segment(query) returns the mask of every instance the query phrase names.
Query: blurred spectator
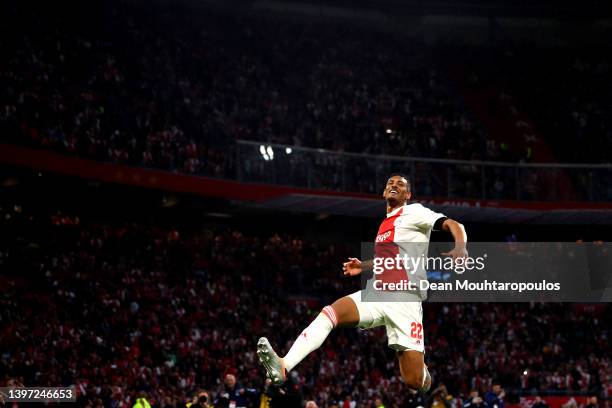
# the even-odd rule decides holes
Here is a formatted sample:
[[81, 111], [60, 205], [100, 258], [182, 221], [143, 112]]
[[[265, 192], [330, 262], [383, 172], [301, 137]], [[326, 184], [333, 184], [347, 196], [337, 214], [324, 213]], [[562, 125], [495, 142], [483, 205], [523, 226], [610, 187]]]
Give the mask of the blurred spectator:
[[598, 408], [598, 400], [597, 396], [593, 395], [588, 398], [587, 403], [585, 406], [585, 408]]
[[501, 384], [498, 382], [493, 382], [491, 390], [487, 391], [485, 394], [485, 400], [489, 408], [504, 408], [505, 404], [504, 400], [505, 396], [505, 391], [501, 388]]
[[193, 399], [193, 400], [186, 403], [186, 408], [212, 408], [212, 400], [208, 392], [204, 391], [200, 391]]
[[441, 384], [437, 387], [431, 391], [431, 396], [430, 401], [429, 408], [450, 408], [451, 405], [450, 402], [452, 400], [452, 396], [448, 392], [447, 387], [443, 384]]
[[258, 394], [256, 390], [251, 388], [244, 388], [238, 385], [235, 376], [232, 374], [227, 374], [224, 380], [224, 384], [221, 390], [217, 393], [218, 397], [217, 401], [215, 401], [215, 407], [224, 408], [245, 408], [252, 405], [252, 401]]
[[133, 406], [133, 408], [151, 408], [151, 406], [147, 399], [146, 393], [142, 392], [140, 392], [137, 397], [136, 402]]
[[479, 395], [479, 394], [478, 390], [471, 390], [470, 393], [469, 397], [463, 402], [463, 408], [488, 408], [487, 404]]
[[571, 397], [566, 403], [562, 405], [562, 408], [578, 408], [578, 404], [575, 399], [576, 398]]
[[262, 390], [260, 395], [260, 399], [259, 408], [270, 408], [270, 404], [272, 397], [272, 392], [271, 381], [269, 378], [265, 378], [264, 386]]
[[536, 396], [532, 405], [532, 408], [549, 408], [548, 404], [539, 396]]

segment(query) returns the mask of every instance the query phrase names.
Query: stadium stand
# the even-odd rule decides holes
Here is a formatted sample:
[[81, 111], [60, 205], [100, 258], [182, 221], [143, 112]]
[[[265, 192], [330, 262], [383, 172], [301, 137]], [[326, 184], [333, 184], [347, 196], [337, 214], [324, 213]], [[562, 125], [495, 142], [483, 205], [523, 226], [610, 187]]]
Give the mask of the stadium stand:
[[[280, 21], [207, 17], [196, 24], [193, 16], [171, 12], [143, 16], [141, 10], [111, 9], [105, 12], [116, 16], [112, 30], [60, 17], [47, 21], [40, 18], [38, 30], [25, 37], [17, 36], [10, 24], [19, 25], [25, 11], [15, 7], [3, 16], [10, 21], [4, 34], [12, 40], [4, 42], [2, 138], [100, 159], [223, 176], [231, 174], [232, 156], [224, 151], [237, 138], [367, 153], [470, 159], [509, 160], [529, 160], [530, 154], [513, 155], [505, 140], [500, 144], [472, 119], [444, 69], [453, 62], [434, 55], [441, 50], [420, 44], [402, 45], [402, 39], [394, 35], [321, 24], [291, 24]], [[611, 140], [605, 106], [606, 86], [610, 79], [609, 63], [599, 51], [600, 59], [587, 59], [573, 50], [550, 50], [545, 54], [520, 47], [516, 52], [461, 50], [475, 55], [470, 61], [478, 69], [466, 73], [474, 86], [494, 79], [504, 87], [497, 98], [508, 98], [510, 93], [520, 93], [532, 114], [550, 125], [542, 131], [565, 143], [560, 160], [605, 161], [608, 157], [599, 155]], [[571, 153], [571, 146], [586, 139], [590, 147], [577, 156]], [[538, 71], [526, 69], [525, 61], [537, 61]], [[560, 78], [569, 74], [578, 81], [567, 83]], [[558, 83], [565, 83], [564, 91], [551, 92]], [[547, 115], [536, 109], [548, 108]], [[53, 30], [55, 23], [64, 28]]]
[[113, 30], [61, 17], [48, 20], [40, 18], [38, 31], [24, 38], [10, 28], [10, 24], [19, 24], [19, 9], [5, 15], [10, 21], [5, 33], [12, 40], [4, 42], [5, 65], [3, 79], [3, 138], [92, 158], [218, 176], [232, 176], [234, 140], [245, 139], [357, 152], [455, 158], [494, 158], [498, 151], [485, 148], [486, 137], [453, 96], [443, 75], [432, 64], [432, 50], [418, 44], [404, 51], [399, 37], [387, 34], [322, 24], [304, 24], [209, 15], [198, 21], [192, 15], [170, 12], [149, 16], [127, 8], [106, 10], [114, 16]]
[[[177, 407], [202, 389], [209, 390], [213, 400], [223, 399], [226, 374], [233, 374], [245, 391], [246, 406], [258, 406], [265, 385], [253, 350], [257, 335], [264, 334], [286, 349], [296, 332], [320, 310], [320, 306], [340, 293], [350, 293], [359, 282], [339, 278], [340, 263], [355, 250], [352, 243], [330, 245], [280, 231], [274, 234], [246, 234], [231, 228], [208, 229], [201, 225], [175, 226], [152, 222], [86, 220], [78, 215], [54, 212], [34, 217], [25, 207], [4, 205], [0, 222], [3, 231], [0, 261], [3, 291], [0, 300], [1, 345], [0, 378], [39, 384], [77, 384], [83, 406], [114, 406], [132, 401], [143, 391], [154, 406]], [[608, 342], [612, 309], [608, 303], [593, 307], [556, 303], [534, 304], [432, 304], [426, 306], [428, 364], [438, 384], [445, 384], [444, 400], [454, 407], [474, 389], [483, 394], [498, 380], [505, 388], [511, 403], [518, 393], [595, 393], [603, 397], [612, 385], [612, 372]], [[368, 408], [380, 396], [388, 406], [403, 406], [415, 398], [401, 385], [393, 353], [385, 347], [384, 330], [359, 331], [350, 329], [335, 331], [323, 348], [293, 372], [287, 393], [314, 400], [323, 408], [348, 398]], [[428, 406], [443, 394], [434, 392]]]
[[[394, 33], [342, 23], [311, 22], [159, 6], [139, 7], [129, 2], [72, 5], [70, 14], [53, 3], [32, 10], [26, 2], [0, 3], [0, 144], [45, 160], [47, 169], [20, 163], [20, 155], [0, 169], [0, 211], [0, 384], [76, 385], [79, 407], [180, 407], [206, 393], [209, 407], [294, 408], [310, 401], [322, 408], [390, 407], [487, 408], [526, 407], [533, 396], [539, 408], [609, 408], [612, 395], [611, 304], [541, 303], [432, 303], [425, 306], [427, 361], [437, 387], [428, 395], [409, 393], [399, 378], [395, 356], [386, 346], [384, 330], [335, 330], [322, 348], [297, 368], [281, 391], [265, 382], [253, 346], [261, 334], [286, 351], [297, 333], [331, 300], [356, 290], [358, 281], [340, 278], [340, 263], [358, 253], [359, 231], [370, 230], [371, 201], [396, 163], [382, 155], [436, 159], [414, 164], [415, 193], [428, 198], [530, 201], [541, 214], [565, 201], [579, 204], [570, 208], [595, 225], [592, 209], [604, 224], [606, 207], [612, 199], [611, 168], [544, 170], [511, 166], [541, 162], [609, 163], [612, 140], [610, 50], [561, 46], [544, 50], [523, 44], [483, 47], [431, 44]], [[253, 205], [259, 182], [281, 185], [284, 200], [298, 189], [359, 194], [364, 200], [344, 222], [342, 237], [298, 230], [297, 215], [267, 207], [275, 219], [262, 229], [257, 223], [265, 208]], [[479, 202], [458, 203], [477, 220], [517, 223], [504, 231], [495, 224], [470, 225], [470, 238], [486, 240], [574, 240], [609, 231], [592, 225], [575, 228], [530, 224], [530, 208], [492, 206], [484, 219]], [[181, 216], [160, 221], [146, 199], [129, 201], [160, 189], [168, 209], [182, 199], [210, 217], [225, 217], [225, 209], [241, 221], [232, 224]], [[328, 210], [356, 197], [329, 194], [311, 206]], [[159, 169], [165, 172], [114, 171], [121, 165]], [[46, 171], [87, 178], [48, 181]], [[88, 159], [62, 172], [65, 157]], [[88, 198], [81, 184], [96, 185], [101, 195]], [[265, 185], [267, 205], [282, 194]], [[33, 178], [41, 179], [26, 195], [20, 189]], [[507, 162], [508, 167], [485, 167], [480, 161]], [[242, 188], [249, 191], [223, 198], [224, 191]], [[104, 183], [123, 183], [119, 193]], [[209, 176], [219, 180], [182, 176], [174, 173]], [[71, 201], [68, 211], [55, 200]]]
[[[270, 174], [256, 149], [256, 163], [236, 146], [237, 140], [328, 149], [332, 153], [352, 152], [406, 157], [523, 162], [609, 162], [608, 152], [612, 138], [606, 99], [609, 95], [610, 63], [604, 51], [566, 47], [542, 50], [527, 46], [477, 47], [434, 46], [396, 34], [342, 24], [293, 22], [271, 17], [229, 15], [164, 8], [143, 11], [132, 5], [110, 3], [96, 12], [113, 20], [112, 27], [102, 24], [87, 11], [76, 7], [80, 20], [56, 10], [40, 9], [32, 15], [25, 5], [4, 4], [1, 74], [0, 79], [0, 141], [53, 150], [92, 159], [218, 177], [298, 185], [306, 184], [325, 189], [377, 193], [379, 189], [368, 176], [386, 164], [370, 157], [313, 156], [309, 154], [291, 158], [283, 177], [273, 181], [257, 173]], [[466, 163], [446, 166], [423, 163], [414, 172], [433, 175], [420, 192], [434, 197], [537, 200], [608, 201], [612, 194], [605, 184], [610, 168], [559, 170], [480, 167]], [[32, 27], [27, 36], [21, 36], [21, 26]], [[317, 174], [302, 174], [307, 166]]]
[[[607, 51], [564, 48], [543, 50], [517, 46], [512, 48], [461, 48], [459, 52], [470, 55], [465, 80], [473, 86], [498, 86], [488, 102], [489, 116], [514, 94], [529, 117], [538, 118], [539, 133], [522, 121], [524, 141], [495, 140], [472, 118], [450, 77], [461, 59], [443, 49], [416, 43], [402, 44], [402, 38], [390, 34], [322, 24], [300, 24], [233, 17], [206, 16], [204, 20], [180, 12], [145, 15], [139, 10], [110, 8], [104, 12], [115, 16], [112, 30], [86, 20], [77, 23], [67, 16], [46, 20], [39, 14], [37, 31], [23, 38], [13, 28], [31, 16], [17, 5], [5, 6], [3, 88], [2, 138], [100, 159], [217, 175], [227, 175], [233, 158], [223, 150], [237, 138], [346, 151], [431, 157], [500, 160], [529, 160], [533, 153], [526, 150], [536, 133], [545, 135], [558, 152], [557, 161], [608, 162], [610, 117], [606, 99], [609, 95], [610, 63]], [[583, 146], [579, 155], [573, 154], [575, 145]], [[512, 152], [508, 144], [523, 143]]]

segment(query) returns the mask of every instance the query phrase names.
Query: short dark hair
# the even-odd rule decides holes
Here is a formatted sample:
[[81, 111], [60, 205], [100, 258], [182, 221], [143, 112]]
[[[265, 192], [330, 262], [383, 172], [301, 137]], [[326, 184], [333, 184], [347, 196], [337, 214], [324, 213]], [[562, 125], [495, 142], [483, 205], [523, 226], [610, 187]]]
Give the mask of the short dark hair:
[[399, 176], [405, 179], [406, 179], [407, 183], [408, 191], [410, 191], [411, 184], [411, 180], [410, 179], [406, 174], [399, 172], [394, 172], [389, 175], [388, 179], [395, 176]]

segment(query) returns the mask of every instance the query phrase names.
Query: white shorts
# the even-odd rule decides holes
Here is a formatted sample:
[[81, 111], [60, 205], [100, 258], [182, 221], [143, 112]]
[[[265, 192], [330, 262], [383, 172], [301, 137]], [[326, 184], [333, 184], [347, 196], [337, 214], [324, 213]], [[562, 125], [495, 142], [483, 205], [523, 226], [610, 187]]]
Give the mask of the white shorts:
[[367, 329], [385, 325], [387, 334], [389, 347], [397, 351], [412, 350], [418, 351], [424, 353], [424, 335], [422, 321], [422, 302], [362, 302], [361, 291], [348, 295], [355, 303], [359, 312], [360, 318], [358, 327], [362, 329]]

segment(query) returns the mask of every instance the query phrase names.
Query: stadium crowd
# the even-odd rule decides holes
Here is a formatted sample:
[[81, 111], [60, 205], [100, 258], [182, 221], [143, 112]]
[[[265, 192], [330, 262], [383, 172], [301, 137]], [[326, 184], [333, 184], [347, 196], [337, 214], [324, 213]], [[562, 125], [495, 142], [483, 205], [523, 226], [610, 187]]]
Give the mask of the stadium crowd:
[[[495, 158], [496, 151], [486, 150], [484, 131], [474, 123], [449, 90], [442, 75], [432, 64], [431, 50], [417, 44], [406, 50], [397, 36], [343, 25], [312, 24], [253, 18], [165, 10], [160, 13], [111, 5], [100, 13], [113, 22], [110, 26], [90, 17], [78, 20], [59, 14], [32, 15], [31, 10], [6, 5], [6, 41], [2, 42], [3, 63], [1, 79], [2, 137], [92, 158], [219, 176], [233, 176], [233, 146], [237, 138], [366, 153], [459, 158]], [[11, 29], [11, 25], [37, 25], [26, 35]]]
[[[468, 72], [473, 88], [491, 87], [496, 90], [496, 96], [489, 101], [489, 109], [493, 116], [505, 104], [516, 118], [515, 126], [522, 129], [523, 137], [528, 140], [543, 138], [554, 152], [558, 161], [585, 163], [610, 163], [610, 157], [607, 153], [612, 147], [612, 116], [610, 112], [612, 61], [609, 45], [550, 47], [539, 47], [528, 44], [505, 44], [501, 46], [493, 46], [461, 50], [469, 55], [470, 67]], [[518, 110], [527, 113], [523, 118]]]
[[[38, 29], [25, 38], [9, 26], [32, 16], [22, 17], [18, 8], [5, 13], [8, 40], [2, 44], [6, 60], [2, 76], [2, 138], [99, 159], [218, 176], [235, 176], [234, 140], [245, 139], [364, 153], [469, 159], [508, 159], [501, 148], [471, 119], [459, 101], [432, 56], [435, 51], [420, 44], [400, 46], [403, 39], [387, 34], [322, 24], [315, 25], [226, 17], [198, 19], [196, 24], [192, 15], [176, 14], [146, 17], [129, 10], [109, 10], [114, 22], [112, 29], [94, 24], [43, 18], [36, 22]], [[373, 185], [357, 177], [348, 184], [359, 191], [374, 192]], [[343, 164], [363, 175], [371, 170], [363, 160]], [[335, 188], [340, 181], [318, 176], [320, 187]], [[339, 167], [318, 163], [325, 176], [334, 175]], [[295, 166], [314, 160], [308, 156]], [[337, 157], [318, 159], [336, 162]]]
[[[212, 230], [196, 226], [163, 226], [156, 223], [84, 220], [72, 214], [33, 215], [20, 206], [4, 207], [1, 212], [0, 274], [0, 385], [10, 381], [41, 385], [76, 385], [80, 406], [131, 407], [141, 396], [155, 407], [180, 407], [195, 396], [205, 397], [215, 407], [298, 407], [302, 398], [315, 401], [319, 407], [433, 407], [457, 408], [470, 401], [482, 408], [504, 407], [499, 383], [508, 390], [589, 392], [605, 398], [612, 397], [612, 364], [609, 344], [612, 307], [608, 303], [585, 309], [579, 305], [550, 303], [540, 304], [429, 304], [425, 307], [426, 359], [438, 387], [428, 399], [408, 392], [401, 382], [394, 353], [387, 348], [384, 330], [335, 330], [323, 347], [292, 371], [287, 386], [277, 391], [266, 384], [255, 354], [256, 339], [265, 334], [285, 352], [295, 337], [325, 304], [356, 289], [358, 282], [341, 278], [340, 264], [357, 249], [349, 244], [325, 244], [282, 233], [251, 235], [228, 229]], [[478, 401], [478, 392], [486, 402]]]
[[[214, 176], [268, 182], [273, 181], [318, 188], [377, 193], [378, 189], [370, 175], [390, 163], [371, 159], [303, 154], [287, 158], [292, 171], [273, 176], [258, 147], [237, 149], [237, 139], [328, 149], [332, 151], [470, 160], [530, 161], [533, 156], [531, 139], [544, 135], [549, 145], [555, 147], [557, 161], [606, 162], [612, 140], [610, 115], [605, 102], [610, 95], [610, 61], [606, 53], [597, 52], [597, 59], [586, 51], [525, 49], [503, 53], [504, 47], [491, 50], [437, 48], [393, 34], [339, 24], [286, 21], [279, 18], [216, 14], [204, 11], [156, 8], [148, 10], [110, 3], [93, 11], [77, 9], [68, 14], [56, 9], [32, 11], [27, 5], [3, 4], [0, 73], [0, 140], [45, 148], [92, 159]], [[520, 176], [503, 168], [485, 169], [464, 164], [450, 168], [422, 162], [414, 172], [433, 175], [431, 183], [420, 190], [426, 195], [468, 198], [551, 200], [554, 194], [532, 192], [550, 189], [550, 176], [533, 171]], [[500, 87], [500, 96], [516, 95], [520, 105], [541, 121], [525, 140], [498, 140], [471, 112], [450, 72], [466, 56], [477, 69], [464, 74], [485, 84], [493, 77]], [[581, 199], [604, 200], [612, 196], [608, 190], [593, 198], [606, 174], [595, 174], [591, 181], [577, 174], [576, 185], [594, 185]], [[523, 61], [537, 59], [537, 71]], [[448, 181], [448, 173], [454, 174], [461, 182]], [[516, 192], [517, 185], [525, 185], [523, 193]], [[25, 36], [19, 27], [30, 27]], [[311, 174], [299, 169], [314, 168]]]

